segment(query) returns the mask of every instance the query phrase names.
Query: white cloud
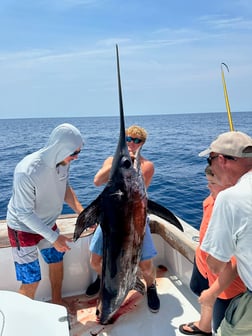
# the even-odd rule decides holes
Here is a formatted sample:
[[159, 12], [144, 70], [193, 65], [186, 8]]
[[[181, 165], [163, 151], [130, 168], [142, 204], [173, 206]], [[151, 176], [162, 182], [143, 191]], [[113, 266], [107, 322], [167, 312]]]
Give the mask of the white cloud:
[[242, 17], [229, 17], [225, 15], [217, 16], [208, 16], [202, 17], [198, 20], [205, 23], [212, 29], [227, 30], [231, 30], [229, 29], [236, 30], [247, 30], [251, 31], [252, 27], [252, 20], [245, 19]]

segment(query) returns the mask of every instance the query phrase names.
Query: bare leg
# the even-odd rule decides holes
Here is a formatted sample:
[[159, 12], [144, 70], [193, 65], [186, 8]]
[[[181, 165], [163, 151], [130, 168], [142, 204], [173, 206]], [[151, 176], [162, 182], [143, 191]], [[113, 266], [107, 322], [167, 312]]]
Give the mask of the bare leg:
[[95, 270], [98, 275], [101, 275], [102, 271], [102, 257], [100, 255], [93, 253], [91, 253], [90, 261], [91, 267], [92, 267], [94, 271]]
[[147, 287], [147, 302], [149, 310], [153, 313], [157, 313], [159, 311], [160, 307], [160, 300], [159, 300], [156, 288], [156, 270], [153, 263], [152, 259], [148, 259], [148, 260], [141, 261], [139, 264], [141, 270]]
[[[211, 324], [213, 312], [213, 306], [211, 306], [201, 305], [201, 313], [200, 320], [193, 323], [196, 327], [198, 327], [201, 331], [208, 332], [210, 333], [212, 330]], [[187, 325], [186, 325], [182, 328], [186, 331], [192, 331], [191, 327]]]
[[63, 261], [61, 261], [61, 262], [49, 264], [49, 276], [51, 284], [52, 303], [54, 303], [64, 305], [64, 303], [62, 299], [62, 292], [63, 272]]
[[[146, 280], [147, 287], [148, 287], [155, 283], [156, 277], [156, 272], [152, 259], [148, 259], [148, 260], [141, 261], [139, 265], [143, 275], [145, 282]], [[91, 266], [96, 272], [99, 275], [101, 275], [102, 269], [102, 258], [100, 255], [93, 253], [92, 253], [90, 258], [90, 262]]]
[[154, 266], [153, 263], [152, 259], [147, 259], [149, 260], [144, 260], [139, 263], [139, 266], [142, 272], [143, 276], [143, 277], [146, 282], [147, 287], [149, 287], [153, 284], [155, 284], [156, 276], [156, 271]]
[[32, 299], [34, 299], [35, 295], [35, 293], [37, 289], [39, 282], [34, 282], [36, 283], [28, 284], [23, 284], [20, 286], [19, 293], [24, 295]]
[[198, 325], [199, 329], [200, 329], [207, 332], [211, 332], [212, 329], [211, 324], [213, 313], [213, 306], [211, 306], [201, 305], [201, 315], [200, 320]]
[[[139, 265], [143, 275], [144, 279], [146, 282], [147, 287], [152, 286], [150, 285], [155, 284], [156, 276], [156, 272], [152, 259], [148, 259], [140, 262]], [[99, 275], [101, 275], [102, 269], [102, 258], [101, 256], [94, 253], [92, 253], [90, 258], [90, 262], [91, 266], [96, 272]]]

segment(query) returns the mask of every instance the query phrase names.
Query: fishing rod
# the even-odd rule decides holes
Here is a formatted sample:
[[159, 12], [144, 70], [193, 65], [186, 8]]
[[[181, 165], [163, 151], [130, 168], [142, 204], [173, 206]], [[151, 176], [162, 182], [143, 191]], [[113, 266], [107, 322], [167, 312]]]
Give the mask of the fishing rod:
[[234, 131], [233, 123], [232, 118], [230, 107], [228, 96], [225, 80], [223, 68], [223, 64], [225, 66], [228, 72], [229, 72], [229, 68], [228, 67], [225, 63], [221, 63], [222, 80], [223, 85], [224, 93], [225, 100], [229, 123], [230, 131]]

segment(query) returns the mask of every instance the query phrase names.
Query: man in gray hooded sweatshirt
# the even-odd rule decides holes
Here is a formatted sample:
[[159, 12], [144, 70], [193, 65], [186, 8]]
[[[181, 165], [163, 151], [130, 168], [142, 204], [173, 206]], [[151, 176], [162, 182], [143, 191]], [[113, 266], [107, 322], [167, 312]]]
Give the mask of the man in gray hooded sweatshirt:
[[17, 280], [22, 282], [19, 292], [33, 299], [41, 277], [40, 267], [38, 257], [38, 248], [43, 258], [49, 265], [49, 276], [51, 284], [52, 296], [52, 303], [63, 304], [61, 293], [63, 277], [63, 254], [70, 249], [67, 243], [72, 241], [63, 235], [59, 234], [56, 223], [57, 217], [61, 214], [64, 201], [78, 214], [84, 209], [68, 182], [70, 162], [76, 159], [83, 145], [83, 141], [80, 133], [77, 128], [70, 124], [65, 123], [58, 126], [53, 130], [45, 147], [27, 156], [18, 163], [15, 169], [13, 183], [13, 193], [8, 205], [7, 218], [8, 232], [13, 254]]

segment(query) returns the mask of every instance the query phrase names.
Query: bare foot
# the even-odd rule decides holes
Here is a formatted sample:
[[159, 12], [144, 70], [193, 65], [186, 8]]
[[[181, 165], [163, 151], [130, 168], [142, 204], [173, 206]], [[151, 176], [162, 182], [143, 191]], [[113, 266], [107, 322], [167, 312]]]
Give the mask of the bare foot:
[[180, 325], [179, 329], [181, 333], [189, 335], [187, 334], [200, 334], [208, 336], [211, 336], [212, 334], [212, 332], [210, 331], [205, 331], [199, 328], [199, 321], [195, 322], [192, 322], [185, 324]]
[[50, 301], [51, 303], [61, 305], [67, 308], [68, 308], [68, 302], [63, 299], [59, 300]]

